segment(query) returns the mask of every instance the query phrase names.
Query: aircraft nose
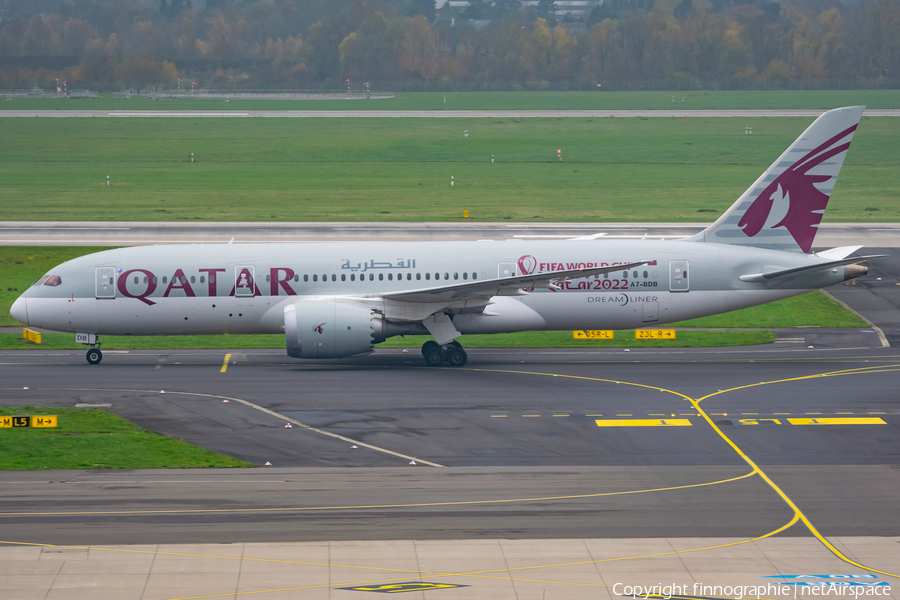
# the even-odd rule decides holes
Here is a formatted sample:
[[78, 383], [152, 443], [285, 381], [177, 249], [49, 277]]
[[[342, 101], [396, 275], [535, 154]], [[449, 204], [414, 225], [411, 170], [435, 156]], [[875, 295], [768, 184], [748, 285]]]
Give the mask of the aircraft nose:
[[10, 315], [17, 320], [27, 325], [30, 324], [28, 320], [27, 301], [25, 297], [21, 296], [15, 300], [10, 310]]

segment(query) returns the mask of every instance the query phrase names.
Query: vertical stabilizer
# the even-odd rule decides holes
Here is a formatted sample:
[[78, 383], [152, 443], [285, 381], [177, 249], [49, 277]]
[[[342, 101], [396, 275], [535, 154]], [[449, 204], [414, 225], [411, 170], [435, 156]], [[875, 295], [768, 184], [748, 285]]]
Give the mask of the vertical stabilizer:
[[703, 231], [687, 239], [691, 241], [709, 242], [770, 248], [801, 252], [809, 252], [851, 141], [865, 107], [857, 106], [836, 109], [826, 112], [813, 122], [803, 133], [717, 221]]

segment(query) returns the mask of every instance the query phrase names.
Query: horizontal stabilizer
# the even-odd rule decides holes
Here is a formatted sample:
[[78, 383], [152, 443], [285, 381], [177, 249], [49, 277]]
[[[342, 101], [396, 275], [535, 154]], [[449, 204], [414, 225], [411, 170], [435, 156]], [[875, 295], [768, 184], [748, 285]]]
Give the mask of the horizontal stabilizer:
[[857, 245], [855, 246], [848, 246], [833, 248], [828, 250], [817, 252], [816, 255], [821, 258], [825, 258], [831, 260], [840, 260], [846, 258], [863, 247], [863, 245]]
[[797, 275], [803, 273], [819, 270], [825, 270], [831, 268], [853, 264], [869, 259], [883, 257], [888, 255], [872, 255], [813, 264], [805, 266], [779, 270], [763, 273], [740, 275], [739, 280], [746, 282], [764, 282], [773, 280], [779, 278]]
[[527, 274], [510, 277], [483, 280], [437, 287], [376, 294], [370, 296], [408, 302], [450, 302], [473, 298], [487, 298], [498, 295], [504, 290], [514, 290], [520, 288], [544, 287], [554, 289], [557, 281], [575, 279], [630, 269], [649, 263], [648, 260], [610, 266]]

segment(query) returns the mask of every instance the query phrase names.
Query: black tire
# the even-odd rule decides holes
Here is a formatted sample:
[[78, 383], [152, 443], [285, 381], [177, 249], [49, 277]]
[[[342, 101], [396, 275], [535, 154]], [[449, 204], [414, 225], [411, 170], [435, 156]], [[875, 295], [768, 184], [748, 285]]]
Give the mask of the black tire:
[[436, 350], [440, 352], [440, 346], [436, 341], [431, 340], [424, 343], [421, 350], [423, 356], [427, 356], [428, 353]]
[[450, 366], [457, 367], [461, 367], [465, 365], [467, 361], [467, 353], [460, 347], [455, 347], [451, 346], [446, 353], [446, 359]]
[[86, 356], [87, 362], [90, 364], [99, 364], [102, 359], [102, 354], [100, 350], [96, 348], [92, 348], [87, 351]]
[[444, 360], [444, 354], [439, 345], [435, 344], [434, 347], [429, 347], [427, 350], [423, 348], [423, 355], [428, 366], [436, 367], [441, 365]]

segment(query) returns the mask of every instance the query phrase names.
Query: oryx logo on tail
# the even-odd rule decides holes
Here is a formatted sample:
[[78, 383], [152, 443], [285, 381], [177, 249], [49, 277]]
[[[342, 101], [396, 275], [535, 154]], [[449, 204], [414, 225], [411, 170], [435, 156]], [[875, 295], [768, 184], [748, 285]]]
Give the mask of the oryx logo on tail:
[[828, 111], [815, 120], [714, 223], [696, 235], [688, 237], [685, 241], [699, 241], [764, 248], [806, 253], [810, 251], [851, 142], [864, 111], [865, 106], [853, 106]]
[[802, 251], [809, 252], [830, 196], [815, 186], [830, 180], [838, 173], [811, 174], [813, 170], [829, 159], [847, 150], [850, 145], [849, 139], [858, 126], [853, 125], [818, 146], [774, 179], [752, 203], [737, 224], [748, 237], [754, 237], [764, 229], [786, 227]]

